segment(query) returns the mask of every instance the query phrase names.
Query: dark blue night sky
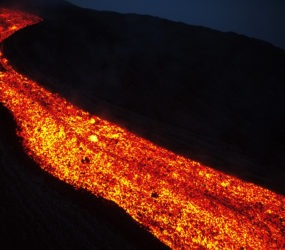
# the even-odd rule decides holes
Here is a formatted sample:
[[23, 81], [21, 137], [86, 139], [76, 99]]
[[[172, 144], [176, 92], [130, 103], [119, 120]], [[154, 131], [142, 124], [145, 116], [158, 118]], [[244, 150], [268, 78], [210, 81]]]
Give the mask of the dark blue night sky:
[[201, 25], [223, 31], [231, 31], [264, 40], [284, 49], [285, 49], [285, 0], [68, 0], [71, 2], [84, 7], [94, 8], [100, 10], [109, 10], [124, 13], [132, 13], [147, 14], [195, 25]]

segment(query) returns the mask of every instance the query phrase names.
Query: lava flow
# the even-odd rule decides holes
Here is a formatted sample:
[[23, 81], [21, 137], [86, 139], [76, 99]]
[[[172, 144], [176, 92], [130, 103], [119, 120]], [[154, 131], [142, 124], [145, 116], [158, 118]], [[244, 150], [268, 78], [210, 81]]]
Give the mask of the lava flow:
[[[170, 247], [178, 249], [187, 248], [229, 248], [280, 249], [285, 248], [285, 197], [266, 189], [230, 176], [173, 153], [131, 133], [116, 125], [92, 115], [76, 107], [57, 94], [49, 92], [35, 82], [16, 72], [0, 51], [0, 62], [3, 69], [0, 73], [0, 100], [13, 114], [18, 125], [18, 135], [23, 138], [23, 142], [26, 152], [46, 171], [77, 188], [83, 188], [96, 195], [115, 202], [160, 240]], [[27, 26], [40, 22], [41, 18], [19, 11], [0, 9], [0, 42], [16, 31]]]

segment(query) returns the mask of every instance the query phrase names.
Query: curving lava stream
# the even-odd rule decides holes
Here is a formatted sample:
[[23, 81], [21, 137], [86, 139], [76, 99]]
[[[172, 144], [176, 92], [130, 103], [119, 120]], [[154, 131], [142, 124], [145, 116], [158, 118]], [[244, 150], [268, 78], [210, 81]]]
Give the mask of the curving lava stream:
[[[173, 153], [131, 133], [116, 125], [92, 115], [76, 107], [57, 94], [49, 92], [35, 82], [16, 72], [0, 51], [0, 81], [0, 100], [13, 114], [18, 125], [18, 135], [23, 138], [23, 143], [26, 151], [42, 168], [58, 178], [72, 185], [76, 188], [83, 188], [96, 195], [115, 202], [160, 240], [172, 248], [179, 249], [207, 248], [234, 249], [285, 249], [285, 197], [266, 189], [230, 176]], [[18, 30], [41, 21], [39, 17], [18, 11], [6, 9], [0, 9], [0, 42]]]

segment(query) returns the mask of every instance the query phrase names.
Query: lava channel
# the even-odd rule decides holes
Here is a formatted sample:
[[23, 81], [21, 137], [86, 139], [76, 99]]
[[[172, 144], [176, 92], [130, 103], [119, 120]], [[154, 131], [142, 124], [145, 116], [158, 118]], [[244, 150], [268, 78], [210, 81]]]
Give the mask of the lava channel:
[[[15, 71], [0, 51], [0, 62], [4, 69], [0, 74], [0, 100], [13, 114], [18, 126], [17, 135], [23, 138], [23, 145], [27, 153], [45, 170], [54, 176], [78, 188], [83, 188], [96, 195], [115, 202], [160, 240], [171, 248], [180, 249], [184, 248], [259, 249], [285, 249], [285, 200], [283, 196], [261, 187], [230, 176], [173, 153], [131, 133], [125, 129], [82, 110], [76, 107], [57, 94], [46, 90], [38, 84]], [[22, 12], [8, 9], [0, 9], [0, 42], [18, 30], [41, 21], [39, 17]]]

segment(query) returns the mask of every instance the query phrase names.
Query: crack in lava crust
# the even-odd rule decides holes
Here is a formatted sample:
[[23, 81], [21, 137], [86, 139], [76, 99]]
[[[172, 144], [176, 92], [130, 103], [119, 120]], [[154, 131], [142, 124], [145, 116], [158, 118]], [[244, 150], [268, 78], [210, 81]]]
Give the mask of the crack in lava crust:
[[[285, 222], [284, 197], [266, 189], [224, 174], [191, 160], [175, 154], [131, 133], [116, 125], [92, 115], [74, 106], [58, 95], [47, 91], [35, 82], [16, 72], [0, 51], [0, 63], [5, 69], [0, 75], [0, 100], [13, 114], [18, 125], [18, 135], [23, 138], [23, 142], [26, 152], [46, 171], [77, 188], [83, 188], [98, 196], [114, 201], [125, 210], [137, 221], [148, 228], [150, 232], [167, 245], [173, 248], [235, 248], [249, 248], [260, 249], [285, 248]], [[0, 42], [21, 28], [40, 22], [41, 18], [22, 12], [6, 9], [0, 9]]]

